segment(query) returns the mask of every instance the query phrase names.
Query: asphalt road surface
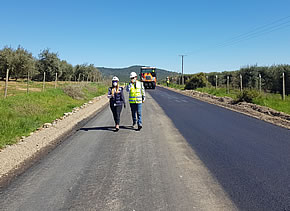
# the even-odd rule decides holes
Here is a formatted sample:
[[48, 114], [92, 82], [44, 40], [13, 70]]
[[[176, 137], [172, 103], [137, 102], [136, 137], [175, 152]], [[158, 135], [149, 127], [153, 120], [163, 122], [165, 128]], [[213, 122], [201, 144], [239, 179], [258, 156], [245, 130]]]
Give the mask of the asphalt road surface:
[[66, 140], [48, 155], [16, 179], [5, 189], [0, 190], [0, 210], [150, 210], [290, 210], [290, 131], [241, 114], [237, 113], [184, 96], [157, 86], [156, 90], [148, 90], [148, 96], [143, 108], [143, 128], [140, 132], [129, 127], [132, 123], [129, 107], [123, 110], [121, 118], [121, 128], [119, 132], [113, 132], [113, 122], [112, 115], [108, 107], [98, 114], [82, 128]]

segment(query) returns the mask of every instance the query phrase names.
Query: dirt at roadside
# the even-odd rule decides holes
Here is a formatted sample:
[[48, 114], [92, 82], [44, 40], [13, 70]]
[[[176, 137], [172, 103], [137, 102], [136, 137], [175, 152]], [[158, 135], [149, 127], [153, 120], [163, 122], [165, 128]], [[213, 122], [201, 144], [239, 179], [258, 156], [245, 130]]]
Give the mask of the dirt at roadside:
[[290, 129], [290, 115], [286, 114], [287, 113], [280, 112], [270, 108], [250, 103], [243, 102], [235, 104], [233, 104], [234, 100], [232, 98], [228, 97], [218, 97], [205, 93], [193, 90], [180, 90], [163, 86], [161, 86], [168, 89], [200, 100], [206, 102], [226, 108], [252, 117], [280, 126], [285, 128]]

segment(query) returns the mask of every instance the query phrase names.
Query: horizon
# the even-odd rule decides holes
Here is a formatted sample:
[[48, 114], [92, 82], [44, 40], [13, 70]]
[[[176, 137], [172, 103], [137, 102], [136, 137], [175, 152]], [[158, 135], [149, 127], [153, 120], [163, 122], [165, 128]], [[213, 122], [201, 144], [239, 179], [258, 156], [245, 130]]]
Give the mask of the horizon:
[[178, 55], [187, 55], [184, 59], [184, 73], [188, 74], [200, 72], [213, 72], [232, 71], [248, 65], [269, 66], [276, 64], [289, 64], [290, 15], [289, 14], [290, 2], [286, 0], [268, 1], [257, 0], [253, 1], [247, 0], [233, 2], [229, 0], [214, 1], [209, 0], [194, 2], [187, 0], [179, 2], [162, 0], [158, 1], [141, 1], [125, 0], [121, 2], [117, 1], [100, 1], [86, 0], [81, 2], [75, 1], [56, 1], [42, 2], [35, 0], [22, 1], [17, 0], [3, 2], [0, 17], [3, 20], [0, 25], [3, 30], [0, 35], [1, 42], [0, 47], [9, 46], [16, 48], [19, 44], [37, 57], [38, 53], [43, 49], [49, 48], [53, 52], [58, 53], [60, 59], [65, 60], [72, 65], [88, 63], [93, 64], [97, 67], [120, 68], [142, 64], [176, 72], [181, 72], [181, 59]]

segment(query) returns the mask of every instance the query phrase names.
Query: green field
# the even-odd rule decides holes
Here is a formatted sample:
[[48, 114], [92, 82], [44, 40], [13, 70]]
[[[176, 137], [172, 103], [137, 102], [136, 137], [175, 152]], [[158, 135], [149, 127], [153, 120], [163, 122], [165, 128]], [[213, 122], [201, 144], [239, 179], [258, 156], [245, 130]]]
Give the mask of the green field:
[[108, 87], [103, 84], [89, 83], [74, 84], [60, 83], [56, 89], [52, 88], [55, 84], [47, 84], [47, 87], [43, 93], [42, 88], [42, 84], [35, 82], [31, 85], [31, 90], [28, 95], [23, 87], [26, 85], [21, 82], [14, 82], [14, 84], [11, 83], [8, 97], [5, 99], [1, 95], [0, 102], [0, 148], [2, 148], [6, 145], [10, 145], [15, 143], [19, 140], [21, 136], [27, 136], [45, 123], [49, 123], [56, 119], [61, 117], [64, 113], [72, 111], [73, 108], [80, 106], [94, 97], [102, 95], [106, 93]]

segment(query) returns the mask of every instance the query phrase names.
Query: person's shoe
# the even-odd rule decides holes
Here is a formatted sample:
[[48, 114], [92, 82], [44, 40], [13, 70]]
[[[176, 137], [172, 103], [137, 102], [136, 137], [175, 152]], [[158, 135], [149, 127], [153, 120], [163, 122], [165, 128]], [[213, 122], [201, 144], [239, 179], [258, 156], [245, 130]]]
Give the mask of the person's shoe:
[[119, 128], [117, 128], [116, 127], [115, 132], [118, 132], [119, 130]]
[[133, 123], [132, 126], [132, 128], [135, 128], [136, 124], [137, 123]]
[[141, 130], [142, 129], [142, 125], [138, 125], [138, 130]]

